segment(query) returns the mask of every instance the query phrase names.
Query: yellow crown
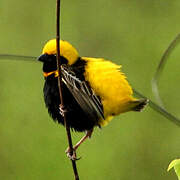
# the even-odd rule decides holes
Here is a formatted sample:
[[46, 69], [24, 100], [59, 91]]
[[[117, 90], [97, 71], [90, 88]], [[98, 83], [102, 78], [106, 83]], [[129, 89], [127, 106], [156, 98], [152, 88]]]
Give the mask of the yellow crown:
[[[60, 56], [63, 56], [67, 60], [69, 65], [71, 65], [75, 63], [79, 56], [77, 51], [69, 42], [62, 40], [60, 40]], [[48, 55], [56, 54], [57, 50], [56, 52], [56, 39], [51, 39], [53, 40], [49, 40], [45, 45], [43, 49], [43, 54], [50, 54]]]

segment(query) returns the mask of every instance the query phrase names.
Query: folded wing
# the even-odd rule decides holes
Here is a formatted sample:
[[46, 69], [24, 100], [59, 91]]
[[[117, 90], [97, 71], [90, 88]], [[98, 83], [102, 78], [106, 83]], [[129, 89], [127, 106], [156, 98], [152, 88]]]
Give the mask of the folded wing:
[[61, 67], [62, 77], [63, 82], [64, 82], [69, 90], [72, 94], [75, 99], [82, 109], [82, 110], [88, 115], [86, 116], [95, 121], [98, 119], [104, 119], [103, 108], [103, 107], [100, 100], [95, 94], [87, 81], [81, 81], [76, 75], [70, 67], [66, 65], [62, 65]]

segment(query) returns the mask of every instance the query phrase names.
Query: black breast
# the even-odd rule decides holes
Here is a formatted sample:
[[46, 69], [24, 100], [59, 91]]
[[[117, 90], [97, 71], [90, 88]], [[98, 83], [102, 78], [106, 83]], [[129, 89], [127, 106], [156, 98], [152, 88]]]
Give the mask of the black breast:
[[[93, 120], [89, 119], [74, 98], [64, 83], [63, 84], [62, 88], [63, 92], [63, 98], [65, 107], [67, 110], [66, 116], [67, 118], [67, 122], [70, 127], [76, 131], [83, 131], [92, 129], [98, 123]], [[62, 116], [60, 115], [59, 110], [59, 106], [60, 102], [58, 86], [58, 82], [57, 78], [54, 77], [54, 73], [45, 79], [44, 90], [44, 97], [45, 103], [49, 113], [53, 119], [54, 120], [64, 125], [64, 120]], [[78, 61], [76, 66], [80, 68], [75, 68], [75, 70], [78, 76], [81, 80], [84, 80], [82, 75], [84, 70], [84, 63]]]

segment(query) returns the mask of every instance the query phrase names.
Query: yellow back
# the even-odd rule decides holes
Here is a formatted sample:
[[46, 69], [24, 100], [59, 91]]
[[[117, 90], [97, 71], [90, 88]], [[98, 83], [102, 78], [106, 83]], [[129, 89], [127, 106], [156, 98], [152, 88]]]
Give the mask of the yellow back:
[[106, 120], [101, 122], [101, 125], [106, 125], [113, 115], [116, 115], [129, 110], [130, 103], [136, 99], [131, 96], [133, 92], [131, 87], [128, 83], [125, 76], [120, 70], [121, 66], [115, 64], [107, 60], [105, 60], [101, 58], [95, 58], [83, 57], [81, 58], [88, 62], [86, 67], [85, 74], [84, 74], [86, 79], [90, 84], [96, 94], [97, 95], [101, 97], [102, 102], [104, 109], [104, 113]]

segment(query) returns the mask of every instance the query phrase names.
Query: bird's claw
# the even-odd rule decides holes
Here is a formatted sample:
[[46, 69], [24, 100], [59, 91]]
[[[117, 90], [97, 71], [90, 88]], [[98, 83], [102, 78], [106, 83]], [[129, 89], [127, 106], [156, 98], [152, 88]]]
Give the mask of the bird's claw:
[[67, 111], [67, 109], [61, 104], [60, 103], [59, 108], [60, 113], [64, 118], [64, 115]]
[[76, 152], [74, 148], [72, 152], [70, 152], [70, 148], [68, 148], [65, 152], [67, 156], [70, 160], [76, 161], [81, 159], [81, 157], [79, 158], [76, 157]]

